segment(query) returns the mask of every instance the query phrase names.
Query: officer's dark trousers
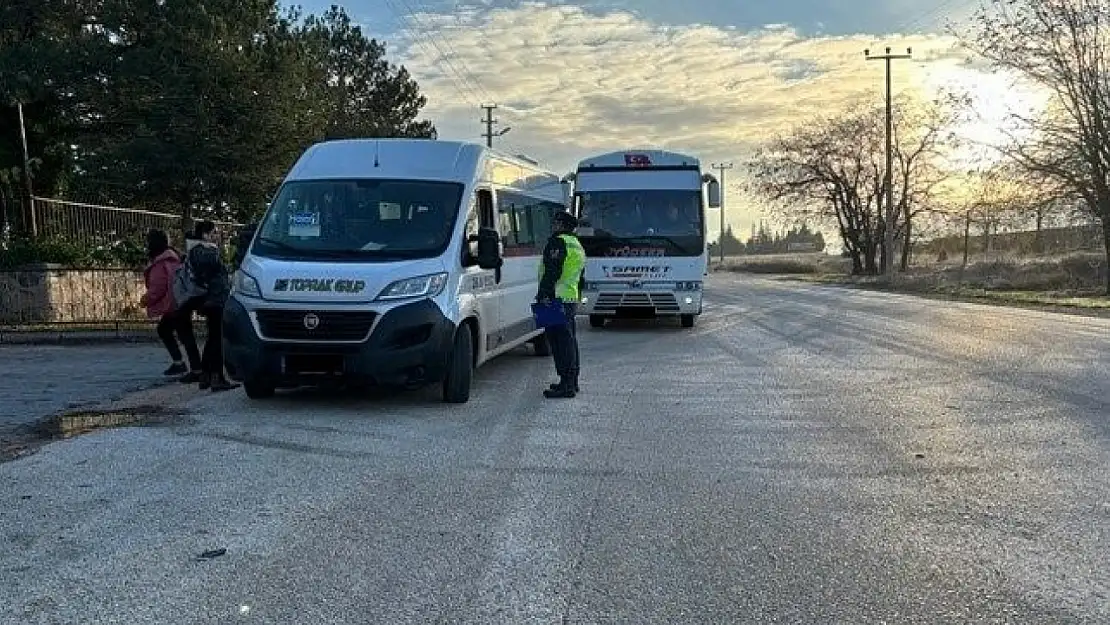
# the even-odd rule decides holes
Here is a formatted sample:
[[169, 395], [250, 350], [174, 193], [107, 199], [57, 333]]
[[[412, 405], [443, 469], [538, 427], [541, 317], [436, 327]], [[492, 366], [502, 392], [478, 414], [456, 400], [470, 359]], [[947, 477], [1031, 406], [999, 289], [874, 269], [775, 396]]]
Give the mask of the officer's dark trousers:
[[576, 324], [575, 317], [577, 305], [573, 303], [564, 303], [564, 313], [568, 320], [566, 325], [545, 328], [546, 338], [551, 349], [557, 374], [562, 378], [570, 378], [579, 372], [579, 351], [576, 334]]

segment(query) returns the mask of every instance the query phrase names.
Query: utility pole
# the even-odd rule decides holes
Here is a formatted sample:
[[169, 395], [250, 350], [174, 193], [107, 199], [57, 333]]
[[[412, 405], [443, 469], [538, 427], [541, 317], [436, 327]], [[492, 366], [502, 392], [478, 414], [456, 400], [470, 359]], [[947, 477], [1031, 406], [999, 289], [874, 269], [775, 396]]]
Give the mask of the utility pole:
[[885, 47], [885, 54], [872, 56], [869, 49], [865, 49], [864, 53], [867, 60], [881, 60], [885, 62], [885, 98], [886, 120], [886, 170], [884, 183], [885, 187], [885, 198], [886, 210], [884, 232], [885, 264], [884, 273], [888, 278], [894, 275], [894, 228], [896, 217], [893, 201], [893, 147], [892, 143], [893, 127], [892, 86], [891, 66], [893, 60], [904, 60], [912, 58], [912, 49], [907, 47], [905, 54], [892, 54], [892, 47]]
[[485, 119], [481, 120], [486, 127], [486, 131], [482, 135], [486, 140], [487, 147], [493, 148], [493, 138], [505, 135], [512, 128], [508, 127], [503, 128], [494, 134], [493, 130], [493, 126], [499, 121], [493, 118], [493, 111], [497, 109], [499, 105], [493, 104], [480, 106], [485, 111], [486, 115]]
[[724, 261], [724, 249], [723, 245], [724, 241], [725, 227], [725, 171], [734, 168], [733, 163], [729, 162], [730, 163], [712, 164], [711, 167], [719, 171], [719, 182], [721, 190], [720, 225], [720, 230], [718, 243], [720, 263], [723, 267]]
[[27, 201], [26, 208], [26, 212], [31, 229], [31, 233], [33, 237], [37, 237], [37, 226], [34, 211], [34, 198], [33, 185], [30, 168], [30, 162], [26, 131], [25, 119], [22, 102], [16, 102], [20, 128], [23, 164], [23, 176]]

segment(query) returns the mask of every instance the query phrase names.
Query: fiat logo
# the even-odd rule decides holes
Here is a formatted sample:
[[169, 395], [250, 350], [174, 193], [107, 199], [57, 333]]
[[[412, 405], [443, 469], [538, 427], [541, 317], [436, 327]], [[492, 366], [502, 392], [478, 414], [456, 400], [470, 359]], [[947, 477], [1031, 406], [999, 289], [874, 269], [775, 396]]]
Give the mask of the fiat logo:
[[320, 319], [315, 313], [309, 313], [304, 316], [303, 320], [303, 324], [306, 330], [314, 330], [318, 327], [320, 323]]

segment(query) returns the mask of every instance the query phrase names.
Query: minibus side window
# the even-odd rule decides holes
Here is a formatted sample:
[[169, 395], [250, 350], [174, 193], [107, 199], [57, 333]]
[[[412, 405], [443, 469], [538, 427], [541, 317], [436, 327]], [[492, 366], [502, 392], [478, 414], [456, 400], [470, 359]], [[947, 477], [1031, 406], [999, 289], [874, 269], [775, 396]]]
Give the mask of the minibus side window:
[[495, 210], [491, 191], [482, 189], [477, 191], [476, 200], [480, 215], [481, 227], [495, 229], [497, 226], [495, 216]]
[[476, 265], [476, 243], [472, 242], [476, 239], [479, 232], [479, 223], [477, 195], [475, 194], [472, 198], [467, 209], [461, 257], [462, 267], [470, 267]]
[[466, 268], [477, 264], [477, 239], [480, 228], [496, 228], [494, 209], [491, 192], [486, 189], [479, 189], [472, 199], [467, 214], [462, 259], [462, 265]]

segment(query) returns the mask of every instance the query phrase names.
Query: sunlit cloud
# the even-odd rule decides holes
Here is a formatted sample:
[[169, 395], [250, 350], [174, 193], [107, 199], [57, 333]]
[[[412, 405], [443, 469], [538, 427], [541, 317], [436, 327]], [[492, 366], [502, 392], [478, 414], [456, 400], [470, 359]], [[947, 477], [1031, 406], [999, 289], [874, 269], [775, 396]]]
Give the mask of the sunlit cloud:
[[[626, 147], [655, 147], [687, 151], [708, 162], [733, 161], [739, 165], [756, 145], [820, 115], [835, 112], [870, 97], [882, 103], [883, 63], [865, 61], [864, 48], [879, 52], [887, 45], [913, 49], [914, 60], [894, 63], [895, 90], [912, 90], [927, 98], [941, 88], [999, 89], [998, 82], [976, 80], [982, 69], [951, 36], [922, 34], [900, 36], [887, 41], [869, 35], [805, 36], [786, 24], [747, 30], [705, 25], [661, 25], [627, 11], [589, 11], [575, 6], [529, 3], [510, 7], [460, 7], [451, 14], [421, 13], [408, 16], [407, 31], [391, 37], [391, 52], [417, 77], [430, 102], [425, 113], [436, 122], [442, 138], [478, 140], [481, 131], [479, 103], [497, 103], [500, 125], [513, 127], [498, 146], [531, 155], [559, 172], [569, 170], [579, 158], [595, 152]], [[757, 219], [758, 205], [741, 195], [739, 166], [729, 187], [728, 221], [742, 233]], [[993, 110], [985, 124], [1000, 123], [1005, 111]]]

